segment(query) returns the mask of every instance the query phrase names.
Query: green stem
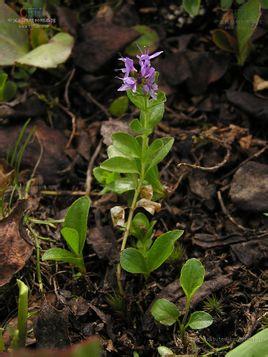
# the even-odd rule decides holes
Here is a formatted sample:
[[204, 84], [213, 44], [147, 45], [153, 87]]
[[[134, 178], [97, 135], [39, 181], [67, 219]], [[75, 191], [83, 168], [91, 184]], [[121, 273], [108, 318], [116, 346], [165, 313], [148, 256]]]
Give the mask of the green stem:
[[[145, 133], [143, 136], [142, 134], [142, 141], [141, 164], [141, 169], [139, 181], [138, 185], [134, 193], [133, 199], [131, 205], [127, 222], [125, 231], [123, 236], [122, 241], [120, 252], [120, 253], [125, 249], [131, 226], [134, 213], [143, 183], [145, 176], [145, 164], [144, 166], [145, 158], [145, 154], [148, 147], [148, 137]], [[117, 266], [117, 280], [119, 291], [122, 296], [124, 296], [124, 291], [122, 283], [122, 271], [120, 263]], [[147, 127], [147, 114], [145, 109], [144, 129], [148, 128]]]
[[184, 336], [186, 328], [186, 322], [189, 314], [190, 308], [190, 299], [187, 298], [186, 300], [185, 313], [182, 321], [180, 325], [180, 330], [181, 338], [184, 345], [185, 340], [184, 342]]
[[29, 290], [27, 286], [21, 281], [17, 279], [17, 283], [19, 287], [19, 291], [18, 312], [18, 323], [17, 327], [18, 331], [18, 335], [17, 346], [15, 347], [21, 347], [19, 348], [25, 347], [27, 331], [27, 325], [28, 305], [28, 296]]

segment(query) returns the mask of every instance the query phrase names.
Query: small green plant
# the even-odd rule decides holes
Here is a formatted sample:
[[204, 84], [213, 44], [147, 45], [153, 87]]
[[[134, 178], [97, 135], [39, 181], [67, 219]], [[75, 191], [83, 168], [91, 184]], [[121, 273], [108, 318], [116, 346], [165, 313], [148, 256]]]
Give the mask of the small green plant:
[[0, 72], [0, 102], [7, 102], [14, 98], [16, 94], [17, 88], [16, 84], [12, 81], [8, 80], [8, 76], [5, 72], [1, 71]]
[[[121, 267], [128, 272], [142, 274], [146, 277], [165, 262], [173, 252], [174, 244], [183, 232], [178, 230], [165, 233], [153, 241], [153, 227], [155, 222], [150, 222], [144, 214], [137, 214], [133, 220], [136, 208], [143, 208], [152, 214], [162, 206], [157, 201], [165, 195], [165, 190], [160, 180], [158, 165], [167, 155], [171, 149], [174, 141], [172, 137], [157, 138], [150, 143], [150, 136], [163, 117], [164, 113], [165, 94], [158, 90], [157, 82], [158, 74], [149, 62], [163, 52], [158, 52], [151, 55], [146, 52], [136, 56], [138, 57], [140, 69], [136, 70], [133, 60], [127, 57], [119, 59], [125, 63], [125, 68], [121, 69], [124, 75], [121, 79], [123, 83], [118, 91], [126, 91], [129, 99], [140, 112], [140, 116], [130, 122], [130, 129], [134, 135], [120, 131], [112, 135], [112, 145], [107, 149], [108, 159], [101, 163], [100, 167], [94, 169], [95, 178], [104, 186], [102, 193], [111, 191], [120, 194], [127, 193], [130, 199], [129, 212], [127, 222], [124, 224], [124, 208], [116, 206], [112, 211], [113, 221], [124, 229], [121, 247], [120, 262], [117, 271], [117, 277], [120, 293], [123, 294], [123, 288], [121, 282]], [[128, 237], [131, 235], [137, 239], [136, 246], [126, 248]]]
[[64, 262], [75, 266], [79, 269], [82, 274], [86, 272], [83, 255], [83, 251], [86, 239], [87, 227], [88, 215], [90, 207], [90, 200], [87, 196], [83, 196], [78, 199], [68, 208], [62, 228], [61, 233], [67, 244], [69, 250], [60, 248], [52, 248], [48, 250], [43, 254], [42, 259], [43, 261], [47, 260], [51, 260]]
[[175, 230], [163, 234], [153, 241], [153, 228], [156, 221], [149, 222], [148, 218], [143, 213], [139, 212], [135, 216], [132, 222], [130, 230], [130, 235], [134, 236], [137, 240], [136, 247], [127, 248], [122, 251], [120, 258], [120, 263], [123, 269], [128, 272], [142, 274], [147, 278], [153, 270], [154, 271], [164, 263], [172, 253], [174, 248], [174, 244], [184, 232], [180, 230]]
[[190, 303], [197, 291], [202, 285], [204, 281], [205, 270], [202, 264], [198, 259], [193, 258], [186, 261], [181, 270], [180, 279], [180, 284], [184, 292], [186, 297], [185, 312], [183, 317], [181, 319], [180, 312], [177, 306], [166, 299], [159, 299], [154, 302], [151, 309], [151, 312], [155, 320], [164, 325], [169, 326], [178, 323], [181, 338], [184, 339], [185, 330], [190, 327], [190, 328], [199, 330], [207, 327], [211, 325], [213, 321], [212, 317], [209, 313], [202, 311], [196, 311], [190, 314]]
[[218, 299], [215, 295], [211, 295], [213, 296], [207, 298], [204, 303], [203, 306], [205, 311], [213, 313], [215, 313], [220, 316], [222, 313], [222, 303], [220, 299]]

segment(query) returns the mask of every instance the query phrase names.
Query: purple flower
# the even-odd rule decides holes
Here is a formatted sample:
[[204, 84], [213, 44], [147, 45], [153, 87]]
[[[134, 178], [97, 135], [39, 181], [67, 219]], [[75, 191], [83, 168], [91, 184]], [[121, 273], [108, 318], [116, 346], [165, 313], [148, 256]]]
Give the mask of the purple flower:
[[138, 72], [134, 66], [134, 61], [127, 57], [118, 59], [124, 62], [125, 68], [121, 69], [122, 73], [124, 73], [124, 77], [120, 79], [124, 82], [118, 90], [119, 91], [125, 91], [130, 90], [136, 93], [138, 85], [140, 85], [144, 93], [148, 95], [155, 100], [158, 87], [156, 83], [156, 73], [155, 68], [151, 66], [151, 59], [153, 59], [160, 55], [164, 51], [160, 51], [151, 55], [147, 52], [140, 54], [142, 55], [136, 55], [139, 61], [140, 71]]
[[137, 70], [135, 69], [133, 60], [127, 57], [121, 57], [123, 58], [119, 58], [119, 60], [123, 61], [125, 65], [125, 68], [121, 69], [120, 70], [124, 73], [124, 77], [129, 77], [130, 73], [133, 72], [137, 72]]
[[123, 77], [125, 78], [120, 78], [123, 82], [122, 86], [117, 90], [120, 91], [125, 91], [130, 90], [136, 93], [137, 87], [136, 79], [132, 77]]

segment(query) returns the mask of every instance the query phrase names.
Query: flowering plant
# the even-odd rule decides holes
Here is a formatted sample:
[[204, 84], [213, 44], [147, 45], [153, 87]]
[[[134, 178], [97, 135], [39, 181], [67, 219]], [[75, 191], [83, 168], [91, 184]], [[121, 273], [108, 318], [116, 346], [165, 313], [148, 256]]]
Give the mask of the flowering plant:
[[[129, 127], [131, 133], [119, 132], [112, 135], [112, 145], [107, 149], [108, 159], [101, 163], [100, 167], [94, 169], [95, 178], [104, 186], [103, 192], [128, 193], [131, 201], [127, 220], [125, 224], [124, 217], [125, 213], [124, 208], [116, 206], [112, 210], [113, 220], [116, 225], [120, 225], [124, 230], [121, 247], [120, 262], [118, 266], [117, 274], [119, 289], [123, 294], [123, 288], [121, 282], [121, 268], [131, 273], [137, 273], [147, 276], [154, 270], [161, 266], [172, 253], [176, 242], [184, 231], [177, 230], [168, 232], [153, 240], [153, 226], [144, 214], [137, 214], [133, 220], [135, 210], [140, 207], [152, 214], [160, 209], [161, 205], [157, 201], [165, 195], [165, 189], [160, 180], [158, 165], [170, 151], [174, 141], [172, 137], [157, 138], [151, 142], [149, 137], [163, 117], [164, 111], [165, 94], [158, 90], [157, 79], [158, 75], [155, 69], [151, 64], [151, 60], [160, 55], [162, 51], [150, 55], [146, 52], [138, 56], [139, 71], [136, 67], [133, 60], [129, 58], [119, 58], [125, 64], [121, 71], [124, 75], [120, 79], [123, 83], [118, 90], [127, 92], [128, 98], [140, 111], [140, 117], [131, 121]], [[134, 247], [126, 248], [128, 238], [131, 234], [137, 241]]]

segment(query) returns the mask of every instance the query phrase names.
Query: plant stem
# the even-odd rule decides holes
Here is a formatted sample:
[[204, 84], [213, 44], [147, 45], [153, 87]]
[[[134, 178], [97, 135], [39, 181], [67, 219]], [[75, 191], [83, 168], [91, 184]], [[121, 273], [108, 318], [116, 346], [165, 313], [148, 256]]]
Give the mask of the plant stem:
[[184, 336], [186, 328], [186, 322], [189, 314], [190, 306], [190, 299], [187, 298], [186, 300], [185, 313], [182, 321], [180, 325], [180, 330], [181, 338], [184, 345]]
[[18, 333], [18, 338], [17, 343], [18, 343], [17, 347], [25, 347], [26, 338], [27, 330], [27, 325], [28, 305], [28, 294], [29, 290], [27, 286], [21, 281], [17, 279], [17, 282], [19, 289], [18, 314], [18, 323], [17, 327]]

